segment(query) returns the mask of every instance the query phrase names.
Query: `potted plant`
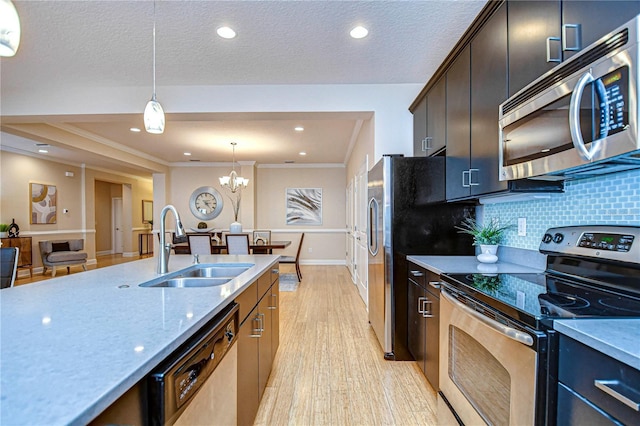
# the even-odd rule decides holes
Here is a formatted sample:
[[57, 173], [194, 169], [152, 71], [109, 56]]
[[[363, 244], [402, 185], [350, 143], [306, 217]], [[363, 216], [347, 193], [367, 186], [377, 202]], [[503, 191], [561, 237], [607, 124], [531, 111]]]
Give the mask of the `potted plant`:
[[474, 237], [474, 245], [480, 246], [480, 253], [477, 257], [480, 262], [487, 263], [494, 263], [498, 260], [497, 251], [499, 244], [503, 241], [506, 231], [512, 227], [511, 224], [502, 226], [494, 219], [488, 221], [484, 224], [479, 224], [474, 218], [465, 218], [461, 225], [455, 227], [462, 233], [466, 233]]
[[8, 235], [9, 224], [0, 223], [0, 237], [2, 238], [6, 238]]

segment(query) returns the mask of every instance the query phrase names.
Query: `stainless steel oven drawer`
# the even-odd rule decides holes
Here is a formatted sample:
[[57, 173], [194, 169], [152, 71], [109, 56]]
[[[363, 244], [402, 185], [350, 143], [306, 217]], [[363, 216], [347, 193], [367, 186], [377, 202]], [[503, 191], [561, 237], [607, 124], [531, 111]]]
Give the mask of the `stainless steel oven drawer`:
[[[590, 402], [591, 404], [624, 424], [640, 424], [640, 371], [633, 368], [598, 351], [564, 335], [560, 335], [559, 366], [558, 376], [561, 383]], [[568, 424], [560, 418], [567, 419], [571, 417], [572, 404], [562, 404], [562, 398], [559, 398], [558, 411], [558, 424]], [[561, 391], [567, 390], [560, 386]]]

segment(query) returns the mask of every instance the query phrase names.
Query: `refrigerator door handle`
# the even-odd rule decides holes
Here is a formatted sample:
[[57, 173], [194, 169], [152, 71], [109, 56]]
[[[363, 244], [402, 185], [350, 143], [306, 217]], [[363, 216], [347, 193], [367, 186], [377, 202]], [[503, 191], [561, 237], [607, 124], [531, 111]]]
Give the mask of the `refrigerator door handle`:
[[371, 198], [369, 202], [368, 210], [368, 229], [369, 233], [368, 244], [368, 248], [371, 255], [376, 256], [378, 252], [379, 248], [378, 235], [378, 210], [379, 206], [378, 202], [375, 198]]

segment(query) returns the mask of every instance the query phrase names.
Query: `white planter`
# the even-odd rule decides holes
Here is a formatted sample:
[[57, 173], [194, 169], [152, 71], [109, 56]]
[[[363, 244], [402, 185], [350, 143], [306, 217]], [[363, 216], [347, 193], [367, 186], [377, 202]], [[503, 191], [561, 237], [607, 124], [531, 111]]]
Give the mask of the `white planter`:
[[0, 232], [0, 238], [7, 238], [8, 236], [8, 232]]
[[230, 233], [241, 233], [242, 231], [242, 224], [238, 222], [234, 222], [230, 224]]
[[498, 261], [497, 253], [498, 245], [480, 245], [480, 253], [476, 256], [478, 261], [482, 263], [494, 263]]

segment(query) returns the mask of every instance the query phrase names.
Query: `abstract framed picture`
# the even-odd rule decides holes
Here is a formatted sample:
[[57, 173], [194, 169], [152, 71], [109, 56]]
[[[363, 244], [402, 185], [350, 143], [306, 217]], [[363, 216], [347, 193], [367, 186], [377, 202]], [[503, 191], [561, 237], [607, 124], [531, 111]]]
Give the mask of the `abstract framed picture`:
[[52, 185], [34, 183], [30, 183], [30, 224], [55, 224], [57, 219], [57, 195], [56, 186]]
[[322, 225], [322, 188], [286, 188], [286, 225]]

